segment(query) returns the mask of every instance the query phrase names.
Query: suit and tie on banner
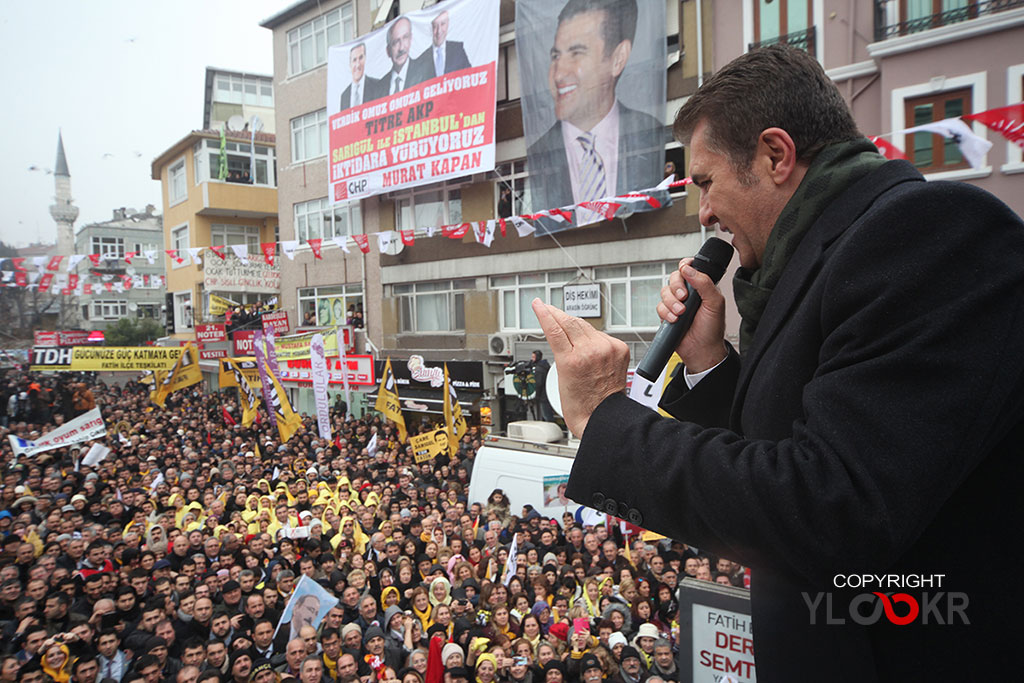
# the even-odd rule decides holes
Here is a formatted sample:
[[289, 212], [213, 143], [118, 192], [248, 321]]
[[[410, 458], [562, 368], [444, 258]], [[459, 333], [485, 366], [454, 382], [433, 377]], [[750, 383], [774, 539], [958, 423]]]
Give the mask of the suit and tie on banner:
[[499, 0], [449, 0], [399, 17], [380, 29], [329, 49], [327, 93], [330, 150], [329, 195], [335, 203], [494, 170], [499, 12]]
[[663, 177], [665, 145], [669, 139], [665, 122], [666, 82], [665, 3], [624, 0], [601, 9], [580, 0], [520, 0], [516, 4], [516, 42], [520, 75], [523, 124], [528, 148], [529, 196], [533, 212], [588, 202], [595, 203], [575, 210], [573, 220], [542, 219], [537, 231], [538, 235], [597, 222], [615, 215], [621, 201], [610, 201], [614, 196], [657, 186]]

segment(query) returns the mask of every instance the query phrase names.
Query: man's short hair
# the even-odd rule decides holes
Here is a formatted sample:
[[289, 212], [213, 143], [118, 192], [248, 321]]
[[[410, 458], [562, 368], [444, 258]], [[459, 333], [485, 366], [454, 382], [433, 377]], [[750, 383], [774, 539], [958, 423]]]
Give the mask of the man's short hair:
[[827, 145], [861, 137], [848, 106], [817, 60], [805, 51], [784, 45], [774, 45], [753, 50], [735, 59], [709, 78], [676, 114], [673, 131], [677, 140], [687, 145], [700, 121], [707, 121], [706, 136], [708, 146], [728, 157], [737, 169], [748, 169], [755, 153], [760, 132], [771, 127], [780, 127], [795, 141], [797, 161], [809, 162]]
[[603, 12], [602, 28], [601, 32], [604, 43], [604, 58], [609, 57], [616, 47], [623, 41], [634, 42], [638, 12], [636, 0], [569, 0], [558, 15], [558, 25], [580, 14], [591, 12]]

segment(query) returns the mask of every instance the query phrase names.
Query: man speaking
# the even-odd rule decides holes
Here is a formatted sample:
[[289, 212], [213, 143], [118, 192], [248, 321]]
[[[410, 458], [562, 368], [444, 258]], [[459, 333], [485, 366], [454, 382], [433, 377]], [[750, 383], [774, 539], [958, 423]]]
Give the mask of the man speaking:
[[1011, 527], [1022, 517], [1020, 441], [1024, 435], [1024, 224], [1004, 204], [974, 186], [927, 181], [906, 161], [887, 161], [860, 135], [839, 92], [814, 59], [800, 50], [779, 46], [751, 51], [718, 71], [677, 113], [674, 133], [690, 150], [690, 174], [700, 194], [700, 221], [730, 233], [741, 264], [733, 285], [742, 318], [739, 353], [724, 341], [724, 297], [708, 278], [683, 262], [662, 292], [659, 315], [671, 323], [684, 311], [688, 283], [703, 299], [677, 351], [685, 366], [662, 396], [661, 406], [678, 419], [666, 419], [623, 396], [629, 353], [625, 344], [536, 299], [533, 305], [556, 358], [565, 423], [582, 439], [569, 482], [569, 498], [750, 566], [756, 673], [758, 681], [995, 680], [1018, 665], [1012, 628], [1022, 606], [1020, 581], [995, 582], [978, 559], [998, 554], [1001, 566], [1022, 566], [1024, 551]]

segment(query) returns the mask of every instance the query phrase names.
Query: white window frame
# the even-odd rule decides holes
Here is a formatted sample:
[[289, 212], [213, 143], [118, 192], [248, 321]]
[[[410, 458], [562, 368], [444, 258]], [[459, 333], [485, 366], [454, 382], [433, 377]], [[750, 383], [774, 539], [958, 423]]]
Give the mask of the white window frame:
[[173, 293], [173, 299], [175, 308], [174, 313], [175, 333], [183, 333], [192, 331], [194, 328], [194, 312], [191, 290]]
[[297, 288], [297, 307], [299, 319], [298, 327], [309, 327], [302, 322], [310, 304], [315, 316], [319, 310], [319, 304], [322, 299], [342, 298], [344, 307], [347, 312], [349, 307], [359, 305], [363, 307], [365, 327], [365, 311], [363, 287], [361, 283], [344, 284], [301, 288]]
[[[448, 183], [439, 183], [417, 188], [404, 192], [394, 194], [395, 222], [396, 230], [401, 230], [457, 224], [464, 222], [461, 205], [462, 200], [461, 196], [462, 184]], [[442, 214], [441, 221], [435, 225], [421, 224], [416, 221], [416, 198], [439, 191], [442, 195]], [[452, 210], [453, 194], [457, 194], [459, 209], [456, 215]], [[403, 211], [408, 211], [408, 217], [403, 216]]]
[[107, 320], [105, 321], [117, 320], [127, 317], [128, 309], [127, 310], [128, 302], [125, 300], [92, 300], [90, 308], [90, 320]]
[[[528, 308], [530, 303], [522, 300], [524, 296], [532, 300], [539, 288], [543, 290], [542, 300], [560, 308], [564, 305], [562, 291], [566, 283], [578, 275], [578, 270], [569, 269], [547, 272], [492, 276], [489, 281], [490, 289], [498, 293], [499, 309], [499, 327], [502, 332], [534, 332], [540, 330], [539, 322], [535, 325], [525, 325], [520, 315], [524, 302]], [[512, 312], [514, 317], [512, 326], [505, 323], [509, 304], [506, 300], [510, 295], [514, 303]], [[531, 322], [536, 321], [536, 316], [530, 312]], [[542, 277], [544, 281], [532, 281]]]
[[211, 246], [247, 245], [250, 254], [261, 254], [260, 239], [260, 229], [255, 226], [232, 224], [211, 224]]
[[[337, 236], [349, 236], [363, 233], [360, 201], [356, 200], [332, 205], [327, 197], [302, 202], [298, 202], [293, 205], [295, 239], [303, 245], [308, 244], [308, 239], [319, 237], [326, 242]], [[317, 231], [311, 231], [314, 222], [317, 226]]]
[[[937, 76], [926, 83], [915, 84], [893, 89], [890, 95], [890, 130], [903, 130], [905, 101], [913, 98], [966, 88], [972, 89], [972, 113], [987, 110], [987, 72], [983, 71], [954, 77]], [[960, 180], [975, 179], [990, 176], [992, 169], [986, 154], [984, 166], [977, 169], [969, 167], [955, 170], [930, 173], [923, 176], [928, 180]], [[973, 132], [983, 139], [988, 139], [987, 128], [979, 122], [971, 122]], [[905, 135], [893, 135], [891, 143], [901, 151], [905, 152]]]
[[[220, 102], [270, 107], [274, 107], [272, 79], [225, 73], [218, 73], [215, 80], [213, 101]], [[269, 89], [269, 93], [263, 92]]]
[[172, 269], [176, 269], [188, 266], [191, 263], [190, 256], [187, 250], [190, 248], [190, 230], [188, 222], [172, 227], [170, 231], [170, 248], [177, 250], [177, 254], [181, 262], [175, 259], [170, 259], [170, 264]]
[[90, 253], [94, 254], [98, 254], [104, 257], [111, 255], [119, 259], [123, 259], [125, 254], [125, 243], [124, 238], [111, 236], [97, 236], [95, 235], [90, 238]]
[[[526, 158], [522, 158], [501, 163], [496, 166], [510, 165], [512, 172], [507, 175], [501, 175], [496, 167], [492, 174], [494, 181], [494, 217], [499, 216], [499, 206], [501, 191], [506, 185], [512, 188], [513, 192], [512, 211], [513, 216], [526, 214], [532, 212], [532, 201], [524, 201], [524, 195], [529, 200], [529, 172]], [[522, 188], [521, 192], [516, 192], [517, 184]]]
[[[622, 264], [594, 267], [594, 280], [602, 284], [602, 295], [608, 305], [605, 317], [605, 328], [609, 330], [638, 330], [657, 330], [659, 324], [653, 305], [645, 313], [653, 317], [650, 325], [634, 324], [632, 286], [636, 283], [643, 282], [647, 283], [656, 282], [658, 292], [666, 282], [668, 277], [678, 266], [678, 262], [656, 262]], [[612, 286], [625, 285], [625, 311], [613, 309], [613, 301]], [[644, 268], [661, 265], [661, 274], [633, 274], [633, 268], [639, 267]], [[604, 270], [626, 268], [626, 276], [609, 276]], [[622, 314], [626, 320], [625, 324], [615, 322], [616, 314]]]
[[[475, 281], [472, 277], [464, 279], [410, 283], [392, 285], [391, 291], [398, 304], [398, 334], [436, 334], [465, 333], [465, 292], [475, 291]], [[447, 329], [422, 329], [419, 323], [417, 309], [420, 301], [427, 297], [434, 297], [440, 295], [446, 297], [447, 319]], [[461, 326], [457, 323], [461, 306]]]
[[[1007, 105], [1014, 104], [1024, 101], [1024, 94], [1022, 86], [1024, 79], [1024, 63], [1007, 67]], [[1018, 146], [1011, 142], [1007, 141], [1006, 146], [1006, 163], [1001, 167], [1001, 171], [1007, 174], [1020, 173], [1024, 172], [1024, 151]]]
[[306, 244], [310, 238], [327, 238], [325, 231], [325, 212], [330, 208], [328, 197], [324, 197], [303, 202], [298, 202], [293, 205], [293, 212], [295, 232], [295, 238], [302, 244]]
[[[326, 156], [328, 152], [328, 136], [326, 107], [294, 118], [290, 120], [292, 163], [299, 163]], [[309, 156], [305, 156], [306, 138], [310, 135], [318, 135], [319, 149]]]
[[185, 157], [183, 156], [168, 166], [168, 202], [169, 206], [174, 206], [186, 200], [188, 195], [187, 186], [187, 174], [186, 170]]
[[[287, 46], [288, 76], [292, 77], [326, 64], [328, 48], [332, 45], [348, 42], [355, 37], [355, 10], [352, 2], [348, 2], [298, 26], [286, 33]], [[304, 45], [311, 51], [310, 61], [304, 61], [302, 54]]]
[[[141, 319], [149, 319], [160, 320], [161, 304], [157, 303], [141, 302], [137, 302], [136, 316]], [[148, 311], [152, 315], [145, 315]]]
[[[203, 182], [230, 182], [226, 179], [222, 180], [213, 176], [213, 168], [219, 168], [220, 140], [213, 138], [205, 138], [194, 144], [193, 148], [196, 184]], [[255, 147], [256, 176], [250, 185], [264, 187], [276, 187], [275, 165], [275, 150], [274, 146], [256, 142]], [[229, 167], [234, 163], [235, 167], [244, 171], [250, 171], [250, 142], [229, 140], [225, 144]], [[260, 167], [262, 163], [265, 174], [265, 182], [260, 182]]]

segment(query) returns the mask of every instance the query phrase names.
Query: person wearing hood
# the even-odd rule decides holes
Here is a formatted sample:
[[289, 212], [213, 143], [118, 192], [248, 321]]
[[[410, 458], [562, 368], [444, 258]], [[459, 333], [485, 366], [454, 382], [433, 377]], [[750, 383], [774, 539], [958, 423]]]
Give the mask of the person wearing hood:
[[630, 646], [626, 646], [621, 649], [618, 671], [609, 678], [609, 683], [643, 683], [649, 676], [641, 661], [641, 656], [637, 649]]
[[615, 631], [623, 633], [628, 638], [632, 636], [633, 630], [631, 622], [632, 616], [628, 607], [621, 603], [614, 601], [606, 606], [601, 615], [602, 619], [610, 621], [613, 625]]
[[411, 630], [406, 627], [404, 612], [396, 604], [387, 608], [381, 622], [382, 628], [385, 632], [386, 646], [396, 651], [403, 662], [412, 649]]
[[69, 647], [63, 642], [53, 639], [44, 644], [40, 661], [43, 671], [56, 683], [68, 683], [71, 676], [71, 659]]
[[[387, 667], [397, 670], [401, 668], [402, 656], [400, 651], [396, 651], [394, 647], [389, 646], [384, 631], [378, 626], [371, 626], [364, 632], [363, 639], [364, 655], [373, 655], [381, 658]], [[360, 677], [371, 674], [370, 666], [363, 660], [360, 666]]]

